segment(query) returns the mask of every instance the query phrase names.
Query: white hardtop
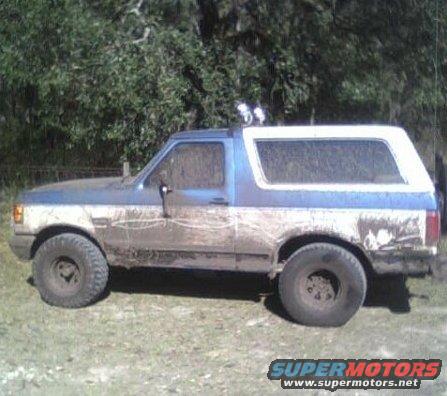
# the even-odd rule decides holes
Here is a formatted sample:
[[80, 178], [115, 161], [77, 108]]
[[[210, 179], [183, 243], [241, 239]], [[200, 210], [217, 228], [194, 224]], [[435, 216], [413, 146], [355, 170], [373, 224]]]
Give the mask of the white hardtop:
[[[266, 189], [289, 190], [327, 190], [378, 191], [401, 192], [434, 192], [434, 186], [413, 144], [404, 129], [392, 126], [376, 125], [319, 125], [317, 126], [256, 126], [243, 128], [243, 138], [253, 172], [258, 186]], [[262, 171], [255, 143], [256, 140], [277, 140], [280, 139], [288, 140], [307, 139], [350, 139], [381, 140], [387, 144], [405, 181], [404, 184], [284, 184], [270, 184], [266, 181]]]
[[349, 138], [375, 138], [384, 140], [388, 140], [393, 134], [395, 138], [408, 138], [406, 133], [403, 129], [399, 127], [380, 125], [311, 125], [304, 126], [263, 126], [247, 127], [243, 129], [243, 134], [257, 137], [258, 138]]

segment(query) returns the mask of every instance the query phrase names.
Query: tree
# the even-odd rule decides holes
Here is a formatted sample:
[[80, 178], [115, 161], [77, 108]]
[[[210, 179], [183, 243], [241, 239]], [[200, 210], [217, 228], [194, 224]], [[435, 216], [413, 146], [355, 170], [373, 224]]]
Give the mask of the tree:
[[[265, 104], [274, 123], [379, 122], [404, 125], [416, 140], [428, 147], [432, 132], [434, 108], [438, 111], [440, 129], [445, 131], [447, 124], [446, 112], [447, 50], [446, 38], [447, 6], [443, 1], [398, 0], [391, 2], [372, 0], [281, 0], [274, 2], [262, 0], [140, 0], [72, 1], [33, 0], [0, 2], [0, 15], [4, 16], [0, 29], [0, 152], [5, 161], [61, 164], [116, 165], [125, 157], [141, 165], [147, 161], [172, 132], [192, 128], [228, 126], [236, 122], [233, 102], [240, 98]], [[435, 53], [437, 53], [438, 89], [434, 85]], [[435, 44], [435, 21], [438, 17], [438, 45]]]

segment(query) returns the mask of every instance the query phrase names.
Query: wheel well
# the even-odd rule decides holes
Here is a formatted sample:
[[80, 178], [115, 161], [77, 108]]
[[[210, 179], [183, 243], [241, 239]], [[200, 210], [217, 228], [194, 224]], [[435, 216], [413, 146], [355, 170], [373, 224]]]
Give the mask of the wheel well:
[[341, 238], [322, 234], [309, 234], [290, 238], [278, 249], [277, 260], [278, 263], [284, 262], [297, 250], [306, 245], [313, 243], [330, 243], [344, 248], [350, 252], [359, 260], [363, 267], [367, 276], [374, 273], [370, 260], [364, 251], [360, 247]]
[[44, 242], [53, 237], [60, 234], [67, 233], [71, 233], [75, 234], [80, 235], [91, 241], [93, 243], [100, 249], [104, 256], [106, 256], [101, 246], [96, 239], [92, 237], [89, 233], [79, 228], [68, 226], [64, 226], [60, 225], [58, 226], [51, 226], [42, 230], [38, 233], [34, 242], [31, 249], [31, 258], [34, 258], [35, 254], [39, 248]]

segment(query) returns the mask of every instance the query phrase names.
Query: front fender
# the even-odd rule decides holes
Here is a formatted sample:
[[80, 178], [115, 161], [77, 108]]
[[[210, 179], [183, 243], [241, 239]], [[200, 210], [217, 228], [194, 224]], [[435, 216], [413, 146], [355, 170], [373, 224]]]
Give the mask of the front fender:
[[22, 224], [13, 224], [14, 234], [22, 234], [37, 235], [45, 229], [55, 226], [69, 226], [78, 228], [90, 234], [95, 234], [95, 229], [91, 215], [92, 209], [83, 205], [24, 205], [24, 219]]

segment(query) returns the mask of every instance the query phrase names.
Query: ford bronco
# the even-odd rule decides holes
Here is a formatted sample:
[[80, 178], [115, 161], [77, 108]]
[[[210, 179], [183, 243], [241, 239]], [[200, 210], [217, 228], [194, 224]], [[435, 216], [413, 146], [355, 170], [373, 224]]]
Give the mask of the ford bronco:
[[440, 230], [436, 196], [432, 182], [413, 145], [403, 129], [385, 126], [338, 126], [262, 127], [258, 126], [226, 130], [202, 130], [174, 134], [160, 152], [135, 177], [77, 180], [47, 185], [22, 193], [13, 209], [11, 248], [20, 259], [33, 259], [33, 278], [43, 300], [50, 304], [66, 307], [82, 307], [95, 301], [107, 285], [109, 266], [139, 267], [144, 266], [261, 272], [273, 278], [279, 276], [279, 292], [282, 303], [293, 320], [306, 325], [338, 326], [348, 321], [364, 302], [368, 277], [387, 273], [426, 274], [436, 254]]

